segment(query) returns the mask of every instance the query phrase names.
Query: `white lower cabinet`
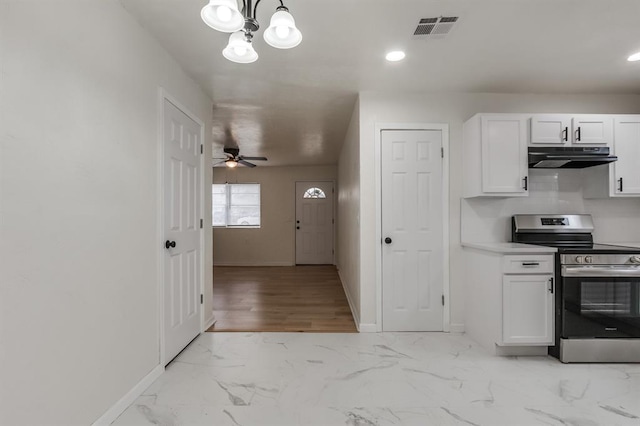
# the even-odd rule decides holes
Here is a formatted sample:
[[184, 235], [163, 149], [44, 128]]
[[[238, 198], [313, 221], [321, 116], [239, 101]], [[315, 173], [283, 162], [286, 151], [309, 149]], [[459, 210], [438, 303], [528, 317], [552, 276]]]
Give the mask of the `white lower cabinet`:
[[503, 275], [502, 298], [502, 343], [506, 345], [520, 344], [553, 345], [553, 296], [554, 286], [552, 274], [539, 274], [535, 275]]
[[554, 344], [554, 256], [552, 252], [536, 253], [534, 248], [531, 253], [498, 252], [465, 247], [465, 272], [467, 283], [465, 291], [465, 332], [483, 346], [498, 355], [546, 355], [547, 347]]

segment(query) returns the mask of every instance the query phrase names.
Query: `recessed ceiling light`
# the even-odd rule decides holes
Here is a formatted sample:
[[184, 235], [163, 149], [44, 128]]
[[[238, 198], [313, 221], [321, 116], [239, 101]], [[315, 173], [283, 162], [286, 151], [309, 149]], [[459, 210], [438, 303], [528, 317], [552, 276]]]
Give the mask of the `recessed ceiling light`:
[[396, 62], [394, 61], [399, 61], [405, 58], [405, 53], [402, 51], [392, 51], [386, 54], [386, 60], [389, 61]]
[[640, 61], [640, 52], [638, 52], [631, 55], [626, 59], [631, 62], [636, 61]]

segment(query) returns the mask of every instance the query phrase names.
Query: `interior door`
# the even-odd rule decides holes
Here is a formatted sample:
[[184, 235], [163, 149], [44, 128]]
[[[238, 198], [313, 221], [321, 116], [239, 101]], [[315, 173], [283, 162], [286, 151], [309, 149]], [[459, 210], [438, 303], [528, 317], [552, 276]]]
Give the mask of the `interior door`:
[[383, 331], [443, 331], [443, 263], [442, 173], [443, 167], [441, 153], [443, 132], [434, 130], [407, 130], [385, 131], [381, 134], [382, 174], [382, 315]]
[[200, 240], [201, 236], [200, 223], [200, 183], [201, 126], [169, 101], [164, 99], [164, 131], [165, 157], [164, 171], [165, 179], [164, 209], [165, 245], [166, 252], [164, 282], [164, 309], [165, 363], [169, 362], [194, 338], [200, 333], [200, 309], [201, 267]]
[[296, 182], [296, 264], [334, 264], [334, 241], [333, 182]]

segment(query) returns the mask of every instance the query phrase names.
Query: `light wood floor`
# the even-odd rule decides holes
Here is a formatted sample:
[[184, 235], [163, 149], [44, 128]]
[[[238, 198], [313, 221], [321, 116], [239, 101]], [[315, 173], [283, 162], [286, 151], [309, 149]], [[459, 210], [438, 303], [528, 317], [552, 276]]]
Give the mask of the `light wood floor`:
[[206, 331], [269, 331], [332, 332], [357, 332], [347, 300], [335, 266], [316, 266], [274, 267], [214, 267], [213, 300], [216, 323]]

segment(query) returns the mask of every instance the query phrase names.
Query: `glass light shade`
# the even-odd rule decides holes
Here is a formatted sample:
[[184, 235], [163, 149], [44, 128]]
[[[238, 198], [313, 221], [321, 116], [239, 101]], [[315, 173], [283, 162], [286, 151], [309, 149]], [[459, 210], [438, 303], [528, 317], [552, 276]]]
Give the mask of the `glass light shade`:
[[236, 162], [233, 160], [227, 160], [225, 163], [226, 167], [230, 168], [234, 168], [237, 167], [237, 162]]
[[244, 31], [239, 31], [231, 34], [228, 44], [222, 53], [225, 58], [233, 62], [240, 63], [250, 63], [255, 62], [258, 58], [258, 54], [253, 48], [251, 42], [247, 41]]
[[283, 49], [293, 48], [299, 44], [302, 39], [302, 35], [295, 25], [294, 17], [286, 10], [280, 8], [272, 16], [269, 27], [265, 30], [263, 35], [266, 42], [273, 47]]
[[212, 28], [222, 32], [234, 32], [243, 28], [245, 23], [243, 15], [238, 9], [236, 0], [210, 0], [208, 4], [201, 9], [201, 18], [206, 24]]

